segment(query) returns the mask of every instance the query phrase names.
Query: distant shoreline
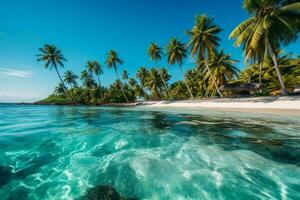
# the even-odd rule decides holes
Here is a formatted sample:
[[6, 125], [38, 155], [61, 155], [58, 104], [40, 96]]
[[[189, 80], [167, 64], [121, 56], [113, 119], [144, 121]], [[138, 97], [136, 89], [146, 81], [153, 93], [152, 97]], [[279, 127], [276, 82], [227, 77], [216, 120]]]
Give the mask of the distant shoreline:
[[[157, 108], [161, 108], [170, 109], [175, 108], [198, 109], [220, 110], [227, 111], [233, 111], [255, 113], [263, 113], [286, 114], [300, 114], [300, 96], [286, 96], [284, 97], [260, 97], [238, 98], [226, 98], [194, 100], [163, 101], [151, 101], [128, 103], [108, 103], [94, 106], [113, 107], [134, 107]], [[94, 105], [90, 105], [71, 103], [62, 104], [50, 103], [44, 103], [37, 102], [33, 103], [0, 103], [3, 104], [28, 105], [37, 105], [70, 106], [88, 106], [90, 107]]]

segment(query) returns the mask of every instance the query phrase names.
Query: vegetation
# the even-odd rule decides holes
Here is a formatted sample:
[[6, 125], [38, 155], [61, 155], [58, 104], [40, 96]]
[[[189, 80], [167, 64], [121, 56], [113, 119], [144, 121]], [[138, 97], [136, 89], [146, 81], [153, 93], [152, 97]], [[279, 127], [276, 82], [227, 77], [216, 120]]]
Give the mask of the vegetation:
[[[232, 92], [220, 91], [220, 87], [226, 84], [237, 84], [258, 83], [261, 91], [256, 91], [256, 95], [287, 95], [293, 93], [294, 89], [300, 87], [300, 56], [296, 57], [283, 51], [281, 47], [287, 45], [296, 40], [300, 30], [300, 3], [292, 0], [263, 0], [259, 1], [253, 0], [244, 0], [244, 7], [250, 17], [238, 25], [232, 32], [229, 37], [235, 40], [234, 46], [241, 46], [244, 52], [246, 66], [241, 72], [235, 65], [237, 61], [219, 47], [220, 40], [219, 33], [223, 30], [214, 23], [214, 19], [206, 15], [196, 16], [193, 28], [185, 32], [189, 39], [186, 44], [173, 37], [166, 46], [165, 51], [155, 43], [151, 43], [147, 51], [147, 55], [154, 64], [153, 69], [143, 66], [138, 69], [135, 77], [131, 77], [127, 70], [123, 70], [120, 78], [117, 68], [125, 63], [115, 50], [109, 50], [105, 64], [110, 69], [114, 69], [116, 76], [116, 81], [108, 87], [102, 87], [100, 77], [103, 73], [103, 69], [98, 61], [88, 61], [80, 76], [67, 69], [62, 79], [57, 67], [63, 67], [66, 60], [59, 49], [53, 45], [45, 45], [39, 49], [38, 61], [43, 61], [45, 68], [54, 69], [59, 77], [60, 82], [51, 95], [40, 103], [75, 104], [88, 104], [95, 105], [109, 103], [133, 102], [139, 100], [181, 99], [231, 96]], [[182, 79], [169, 84], [171, 77], [167, 69], [158, 65], [165, 55], [170, 66], [178, 66]], [[184, 71], [186, 57], [193, 58], [194, 67]], [[77, 83], [80, 78], [81, 84]]]

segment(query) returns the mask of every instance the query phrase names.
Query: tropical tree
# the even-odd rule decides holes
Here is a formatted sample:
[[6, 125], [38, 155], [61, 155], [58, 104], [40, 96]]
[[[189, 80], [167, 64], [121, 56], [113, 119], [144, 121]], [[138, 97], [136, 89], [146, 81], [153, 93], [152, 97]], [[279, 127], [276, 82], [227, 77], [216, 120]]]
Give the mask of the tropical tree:
[[[118, 73], [117, 66], [118, 64], [122, 65], [124, 63], [118, 56], [117, 52], [114, 50], [110, 50], [107, 54], [106, 64], [108, 67], [109, 68], [113, 68], [116, 74], [118, 80], [120, 80], [119, 74]], [[124, 96], [124, 99], [125, 97], [127, 103], [129, 102], [127, 97], [121, 84], [120, 90], [121, 89]]]
[[154, 68], [152, 68], [149, 72], [148, 76], [146, 78], [146, 85], [149, 89], [151, 91], [152, 95], [155, 99], [158, 99], [162, 97], [161, 92], [163, 84], [163, 79], [162, 79], [158, 70]]
[[170, 41], [166, 48], [166, 50], [168, 58], [168, 63], [172, 65], [173, 65], [177, 63], [179, 67], [181, 74], [183, 78], [183, 81], [187, 88], [191, 98], [193, 99], [194, 98], [190, 88], [189, 87], [186, 80], [182, 69], [183, 59], [187, 57], [185, 46], [183, 43], [178, 40], [174, 38], [170, 40]]
[[85, 87], [90, 89], [96, 87], [96, 83], [91, 75], [87, 70], [83, 70], [81, 73], [80, 79], [81, 79], [83, 83], [83, 87], [84, 85]]
[[219, 51], [221, 52], [217, 52], [211, 56], [211, 59], [209, 60], [209, 64], [212, 74], [212, 76], [208, 76], [209, 80], [210, 78], [209, 82], [213, 82], [212, 77], [214, 77], [217, 85], [219, 87], [223, 85], [229, 81], [231, 81], [234, 77], [238, 77], [238, 75], [239, 69], [234, 66], [234, 65], [237, 61], [230, 58], [232, 57], [228, 54], [225, 54], [223, 50]]
[[137, 72], [136, 75], [136, 76], [139, 80], [140, 81], [141, 89], [143, 90], [143, 94], [147, 95], [145, 94], [147, 94], [145, 90], [146, 83], [146, 79], [149, 73], [149, 72], [146, 67], [140, 67]]
[[76, 81], [78, 78], [78, 76], [73, 73], [73, 72], [69, 70], [65, 72], [64, 77], [64, 82], [65, 82], [71, 86], [74, 87], [78, 86], [77, 85], [77, 81]]
[[102, 67], [99, 62], [95, 61], [88, 61], [86, 66], [88, 71], [93, 75], [94, 73], [97, 76], [99, 88], [101, 86], [100, 77], [101, 74], [102, 76], [103, 72]]
[[129, 77], [128, 72], [125, 70], [123, 70], [122, 75], [122, 77], [126, 84], [127, 84], [127, 81]]
[[38, 49], [42, 53], [37, 55], [38, 59], [37, 60], [38, 62], [42, 61], [46, 63], [45, 64], [44, 66], [47, 70], [50, 66], [50, 70], [52, 70], [52, 68], [54, 68], [65, 90], [67, 93], [67, 89], [61, 76], [58, 70], [58, 66], [63, 67], [64, 67], [64, 64], [62, 63], [67, 61], [62, 54], [60, 49], [53, 45], [45, 44], [44, 47]]
[[171, 78], [171, 76], [166, 68], [162, 67], [164, 68], [159, 69], [159, 73], [160, 73], [163, 80], [166, 84], [168, 87], [168, 83]]
[[190, 51], [193, 57], [196, 55], [198, 60], [204, 60], [204, 64], [206, 68], [207, 71], [211, 77], [213, 83], [220, 97], [222, 97], [222, 95], [218, 87], [215, 79], [213, 76], [208, 64], [208, 59], [211, 55], [211, 52], [215, 52], [216, 47], [219, 46], [219, 38], [217, 35], [221, 30], [218, 26], [213, 23], [213, 19], [205, 15], [201, 15], [196, 17], [194, 26], [193, 26], [192, 30], [186, 32], [189, 36], [190, 37], [189, 42], [186, 46], [190, 48]]
[[[158, 61], [161, 60], [162, 54], [163, 54], [162, 50], [157, 44], [153, 43], [151, 43], [147, 51], [147, 53], [150, 58], [150, 60], [154, 61], [155, 67], [158, 70]], [[163, 78], [160, 72], [158, 71], [159, 75], [160, 76], [166, 91], [167, 95], [171, 96], [170, 95], [167, 85], [163, 79]]]
[[288, 94], [276, 58], [281, 44], [287, 45], [288, 44], [296, 39], [300, 28], [299, 24], [300, 20], [300, 2], [285, 0], [244, 0], [244, 7], [250, 15], [250, 18], [244, 21], [233, 30], [229, 37], [236, 39], [235, 44], [237, 46], [243, 45], [244, 52], [246, 59], [252, 59], [258, 57], [263, 57], [264, 52], [267, 52], [272, 58], [279, 82], [281, 86], [281, 93], [284, 95]]
[[61, 83], [59, 83], [58, 86], [56, 86], [54, 90], [54, 94], [59, 95], [64, 95], [66, 91], [63, 84]]
[[129, 86], [133, 88], [133, 87], [137, 86], [138, 83], [137, 82], [134, 78], [130, 78], [128, 81]]

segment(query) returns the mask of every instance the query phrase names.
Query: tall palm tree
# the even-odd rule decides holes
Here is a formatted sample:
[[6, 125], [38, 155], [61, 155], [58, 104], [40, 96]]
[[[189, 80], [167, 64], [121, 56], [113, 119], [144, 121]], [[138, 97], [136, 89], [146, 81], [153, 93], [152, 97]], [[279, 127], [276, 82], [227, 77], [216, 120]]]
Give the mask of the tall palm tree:
[[[120, 65], [124, 63], [118, 56], [117, 52], [113, 50], [111, 50], [107, 53], [107, 57], [106, 64], [108, 67], [109, 68], [113, 68], [116, 74], [118, 80], [120, 80], [120, 79], [117, 69], [117, 65], [120, 64]], [[126, 95], [122, 86], [121, 84], [121, 88], [124, 98], [126, 99], [127, 103], [129, 103], [128, 99]]]
[[199, 60], [204, 60], [204, 63], [207, 71], [211, 77], [214, 85], [221, 98], [223, 96], [222, 95], [220, 91], [208, 65], [208, 56], [209, 58], [211, 52], [214, 52], [217, 46], [219, 46], [219, 37], [216, 35], [222, 30], [218, 26], [213, 23], [213, 18], [211, 18], [205, 15], [201, 15], [196, 17], [194, 26], [193, 26], [192, 30], [188, 31], [187, 30], [187, 34], [190, 36], [189, 42], [186, 47], [190, 47], [190, 51], [193, 57], [196, 55]]
[[65, 72], [64, 77], [64, 81], [68, 84], [73, 87], [76, 87], [77, 86], [77, 82], [76, 79], [78, 79], [78, 76], [73, 73], [73, 72], [69, 70]]
[[281, 44], [285, 44], [286, 45], [295, 40], [300, 29], [299, 23], [300, 15], [300, 2], [296, 2], [287, 0], [259, 0], [261, 1], [253, 0], [244, 0], [244, 7], [251, 17], [238, 25], [232, 32], [229, 37], [236, 39], [235, 44], [237, 46], [243, 45], [244, 53], [246, 55], [245, 59], [250, 59], [258, 56], [263, 57], [264, 49], [272, 58], [279, 82], [281, 86], [282, 94], [284, 95], [288, 94], [277, 62], [276, 55]]
[[137, 72], [136, 75], [137, 78], [139, 79], [141, 87], [143, 91], [143, 92], [146, 96], [147, 97], [145, 89], [146, 83], [146, 77], [148, 76], [149, 72], [146, 67], [140, 67]]
[[[157, 44], [153, 43], [151, 43], [147, 51], [147, 53], [150, 58], [150, 60], [154, 61], [155, 67], [158, 70], [158, 61], [161, 60], [162, 54], [163, 54], [162, 50]], [[167, 85], [163, 79], [163, 78], [160, 72], [158, 71], [159, 75], [160, 76], [166, 91], [167, 95], [170, 96], [169, 90], [167, 86]]]
[[52, 70], [52, 68], [54, 68], [65, 90], [67, 93], [67, 89], [61, 76], [58, 70], [58, 66], [63, 67], [65, 67], [64, 66], [63, 62], [67, 61], [62, 54], [60, 49], [53, 45], [45, 44], [44, 47], [38, 49], [42, 53], [37, 55], [38, 59], [37, 60], [38, 62], [42, 61], [45, 62], [45, 66], [44, 66], [47, 70], [50, 66], [50, 70]]
[[189, 92], [190, 96], [192, 99], [194, 98], [192, 93], [190, 89], [184, 76], [184, 74], [182, 68], [183, 59], [187, 57], [185, 46], [183, 43], [178, 40], [174, 38], [170, 40], [170, 41], [166, 48], [166, 50], [168, 58], [168, 63], [172, 65], [173, 65], [177, 63], [179, 67], [184, 82]]
[[126, 84], [127, 84], [127, 81], [129, 77], [128, 72], [125, 70], [123, 70], [122, 75], [122, 77]]
[[102, 76], [103, 72], [102, 67], [99, 62], [95, 61], [88, 61], [86, 66], [87, 66], [88, 71], [92, 74], [95, 74], [97, 76], [99, 88], [101, 86], [100, 77], [101, 74]]

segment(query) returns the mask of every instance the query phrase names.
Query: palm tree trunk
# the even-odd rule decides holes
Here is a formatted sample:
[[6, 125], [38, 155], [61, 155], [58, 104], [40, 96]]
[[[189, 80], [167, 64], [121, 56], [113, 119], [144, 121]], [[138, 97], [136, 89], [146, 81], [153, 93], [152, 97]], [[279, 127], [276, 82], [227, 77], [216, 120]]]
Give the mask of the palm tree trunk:
[[165, 81], [162, 76], [162, 75], [159, 70], [158, 67], [157, 62], [158, 61], [154, 60], [155, 64], [155, 68], [157, 69], [161, 79], [162, 79], [162, 81], [166, 90], [167, 96], [171, 97], [170, 93]]
[[212, 78], [213, 83], [215, 86], [217, 91], [221, 98], [223, 97], [217, 85], [214, 77], [211, 72], [209, 67], [208, 64], [205, 54], [206, 53], [203, 53], [203, 57], [205, 62], [206, 68], [207, 69], [209, 73]]
[[270, 41], [267, 41], [268, 49], [271, 57], [274, 63], [274, 65], [278, 78], [279, 82], [281, 86], [281, 91], [282, 95], [287, 95], [288, 93], [287, 91], [284, 83], [282, 77], [279, 67], [276, 57], [275, 53], [274, 53], [272, 48], [269, 42]]
[[100, 78], [99, 74], [97, 77], [98, 77], [98, 81], [99, 89], [101, 87]]
[[[123, 89], [122, 82], [121, 85], [121, 90], [125, 99], [126, 99], [126, 102], [129, 103], [128, 99]], [[118, 80], [120, 80], [119, 75], [116, 69], [115, 70]]]
[[179, 65], [180, 70], [183, 77], [183, 80], [189, 92], [192, 99], [194, 98], [192, 93], [190, 89], [184, 76], [184, 73], [183, 73], [181, 65]]
[[61, 76], [60, 75], [56, 66], [54, 66], [54, 67], [59, 78], [61, 82], [62, 83], [66, 93], [67, 93], [68, 90], [67, 89]]

